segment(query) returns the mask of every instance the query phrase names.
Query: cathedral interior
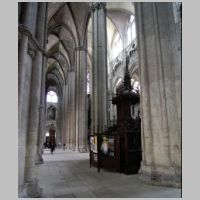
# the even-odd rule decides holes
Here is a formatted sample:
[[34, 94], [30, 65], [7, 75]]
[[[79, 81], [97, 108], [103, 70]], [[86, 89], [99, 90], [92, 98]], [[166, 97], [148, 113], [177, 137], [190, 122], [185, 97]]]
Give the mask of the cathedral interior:
[[181, 197], [182, 180], [181, 113], [181, 91], [182, 47], [181, 43], [182, 31], [182, 4], [177, 2], [49, 2], [18, 2], [18, 197], [80, 198], [101, 197], [120, 198], [133, 197]]

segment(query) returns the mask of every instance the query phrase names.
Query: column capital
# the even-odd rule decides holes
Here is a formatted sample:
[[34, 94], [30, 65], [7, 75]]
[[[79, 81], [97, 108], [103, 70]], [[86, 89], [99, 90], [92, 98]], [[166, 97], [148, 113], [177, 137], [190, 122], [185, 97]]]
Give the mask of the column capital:
[[68, 70], [68, 73], [76, 72], [73, 70], [75, 69], [72, 69]]
[[37, 47], [33, 41], [29, 39], [28, 42], [28, 47], [27, 52], [30, 56], [33, 60], [34, 59], [36, 54], [37, 54]]
[[87, 53], [87, 48], [83, 46], [77, 46], [79, 47], [75, 47], [75, 51], [86, 51]]
[[94, 11], [98, 9], [102, 9], [106, 10], [106, 2], [94, 2], [96, 3], [92, 3], [91, 6], [91, 10]]
[[22, 36], [22, 34], [25, 34], [28, 38], [29, 43], [27, 53], [28, 51], [29, 56], [30, 55], [33, 59], [35, 55], [38, 50], [42, 52], [44, 56], [48, 57], [47, 56], [47, 54], [45, 49], [39, 45], [38, 41], [36, 39], [28, 29], [25, 25], [21, 24], [19, 24], [18, 27], [18, 32], [19, 30], [18, 37], [19, 41]]

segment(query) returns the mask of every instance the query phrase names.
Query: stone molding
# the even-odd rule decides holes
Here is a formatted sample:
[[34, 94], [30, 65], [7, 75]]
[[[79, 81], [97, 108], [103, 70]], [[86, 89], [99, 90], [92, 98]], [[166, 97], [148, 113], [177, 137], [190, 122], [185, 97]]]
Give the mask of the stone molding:
[[19, 24], [18, 27], [18, 32], [19, 30], [18, 36], [19, 40], [21, 38], [22, 34], [24, 34], [28, 37], [29, 41], [28, 50], [27, 50], [29, 55], [30, 55], [32, 59], [35, 55], [37, 51], [41, 51], [43, 54], [43, 55], [47, 57], [47, 54], [45, 49], [39, 45], [38, 41], [36, 39], [31, 33], [25, 25], [21, 24]]
[[86, 51], [87, 53], [87, 48], [83, 46], [77, 46], [79, 47], [75, 47], [75, 51]]
[[94, 11], [100, 9], [104, 9], [105, 12], [106, 10], [106, 2], [97, 2], [99, 3], [95, 2], [97, 3], [92, 3], [91, 8], [91, 9], [94, 13]]

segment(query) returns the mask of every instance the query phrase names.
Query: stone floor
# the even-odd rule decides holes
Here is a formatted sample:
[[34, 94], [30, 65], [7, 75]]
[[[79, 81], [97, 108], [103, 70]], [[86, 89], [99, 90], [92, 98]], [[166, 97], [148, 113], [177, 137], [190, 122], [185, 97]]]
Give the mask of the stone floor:
[[181, 189], [172, 188], [168, 187], [163, 187], [148, 185], [139, 180], [138, 175], [126, 175], [118, 173], [110, 172], [103, 170], [98, 173], [96, 168], [92, 167], [91, 169], [89, 166], [89, 153], [83, 153], [73, 152], [66, 150], [56, 149], [52, 155], [49, 150], [45, 150], [43, 156], [44, 164], [38, 165], [38, 177], [40, 186], [43, 188], [43, 197], [56, 198], [141, 198], [181, 198]]

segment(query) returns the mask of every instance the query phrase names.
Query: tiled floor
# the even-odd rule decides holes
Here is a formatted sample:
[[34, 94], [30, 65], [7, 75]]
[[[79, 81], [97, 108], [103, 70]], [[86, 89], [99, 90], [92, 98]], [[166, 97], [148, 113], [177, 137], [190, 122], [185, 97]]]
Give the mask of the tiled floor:
[[89, 166], [89, 153], [81, 153], [68, 151], [66, 150], [56, 149], [54, 153], [51, 155], [49, 150], [45, 150], [43, 156], [44, 164], [38, 165], [38, 177], [40, 186], [43, 188], [43, 197], [56, 198], [114, 198], [141, 198], [139, 197], [147, 198], [145, 197], [154, 198], [181, 198], [181, 189], [172, 188], [168, 187], [162, 187], [150, 185], [146, 184], [139, 180], [138, 175], [126, 175], [118, 173], [110, 172], [103, 170], [98, 173], [96, 168], [92, 167], [91, 169]]

